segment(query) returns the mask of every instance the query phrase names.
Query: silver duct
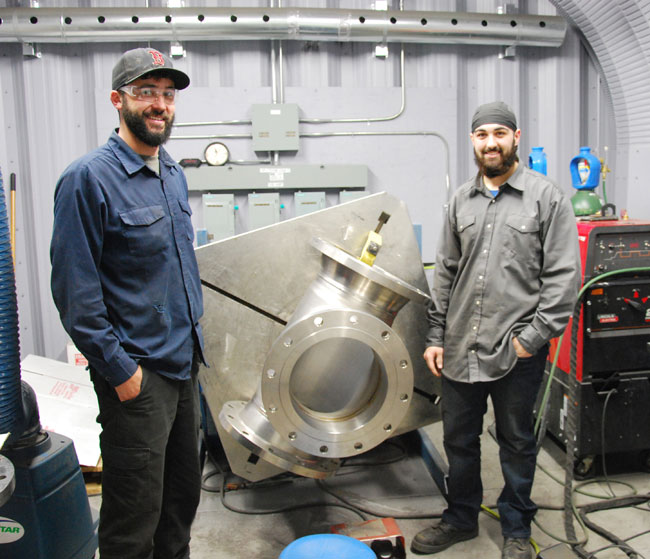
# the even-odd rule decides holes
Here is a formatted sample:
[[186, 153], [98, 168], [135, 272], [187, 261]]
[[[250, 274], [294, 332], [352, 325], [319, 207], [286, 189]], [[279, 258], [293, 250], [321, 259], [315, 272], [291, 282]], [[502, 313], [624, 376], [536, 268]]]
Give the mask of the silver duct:
[[567, 27], [565, 20], [559, 16], [511, 14], [491, 14], [421, 11], [391, 11], [301, 8], [213, 8], [203, 7], [181, 8], [134, 8], [0, 8], [0, 42], [71, 43], [141, 41], [162, 41], [257, 40], [261, 39], [354, 42], [387, 42], [559, 47], [563, 42]]

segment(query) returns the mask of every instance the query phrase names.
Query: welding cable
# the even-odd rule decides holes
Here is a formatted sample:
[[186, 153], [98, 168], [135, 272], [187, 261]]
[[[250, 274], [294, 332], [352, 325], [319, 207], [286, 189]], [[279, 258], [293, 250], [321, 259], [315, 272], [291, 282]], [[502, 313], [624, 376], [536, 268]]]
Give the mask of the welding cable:
[[296, 511], [311, 508], [340, 508], [351, 511], [360, 517], [362, 521], [367, 521], [368, 517], [355, 507], [343, 503], [319, 501], [286, 506], [275, 509], [265, 510], [243, 509], [226, 502], [225, 497], [226, 478], [223, 476], [220, 494], [220, 500], [223, 507], [233, 512], [248, 515], [269, 515]]
[[640, 504], [650, 500], [650, 494], [631, 497], [627, 497], [615, 498], [605, 501], [594, 503], [581, 507], [579, 513], [585, 525], [594, 532], [613, 543], [624, 552], [632, 559], [637, 559], [640, 555], [622, 539], [586, 518], [589, 513], [600, 511], [626, 507]]
[[[627, 546], [622, 546], [611, 544], [590, 552], [589, 553], [589, 559], [595, 559], [597, 554], [610, 549], [618, 549], [624, 552], [626, 548], [627, 550]], [[638, 552], [635, 552], [637, 558], [642, 559], [646, 559], [646, 556]]]
[[542, 399], [540, 403], [539, 412], [534, 427], [534, 432], [536, 439], [536, 454], [540, 452], [546, 429], [546, 416], [549, 409], [548, 405], [552, 384], [557, 368], [557, 364], [563, 340], [564, 334], [562, 334], [558, 340], [553, 361], [546, 384]]
[[606, 417], [607, 407], [611, 396], [618, 393], [617, 388], [613, 388], [608, 391], [603, 405], [603, 409], [601, 421], [601, 456], [603, 472], [603, 476], [606, 482], [612, 497], [617, 497], [611, 486], [607, 472], [606, 465], [606, 452], [605, 433]]
[[[203, 475], [202, 480], [201, 489], [207, 492], [219, 493], [222, 506], [226, 509], [239, 514], [250, 515], [265, 515], [276, 514], [295, 511], [310, 508], [342, 508], [350, 511], [356, 514], [364, 521], [368, 520], [367, 516], [354, 507], [345, 504], [320, 501], [295, 505], [291, 505], [275, 509], [263, 510], [246, 509], [240, 508], [226, 502], [225, 496], [227, 487], [227, 474], [221, 467], [208, 450], [208, 455], [215, 468], [213, 471]], [[250, 488], [260, 487], [272, 485], [280, 485], [284, 483], [291, 483], [292, 479], [281, 479], [279, 480], [271, 480], [247, 484], [245, 487]], [[220, 487], [209, 486], [206, 482], [216, 475], [221, 475], [221, 483]]]
[[[398, 449], [399, 453], [395, 456], [383, 459], [359, 461], [361, 460], [357, 457], [350, 457], [342, 459], [341, 464], [341, 468], [374, 467], [393, 464], [404, 460], [408, 455], [406, 447], [394, 440], [387, 440], [382, 444], [392, 446]], [[372, 452], [372, 450], [366, 453], [366, 455]]]
[[[591, 551], [590, 553], [592, 557], [601, 552], [610, 549], [616, 549], [621, 547], [617, 545], [608, 545], [601, 548]], [[623, 540], [626, 544], [631, 540], [645, 535], [650, 534], [650, 530], [646, 530], [628, 537]], [[638, 510], [645, 510], [638, 507], [634, 506]], [[639, 554], [640, 557], [645, 557], [643, 554]], [[650, 505], [650, 500], [646, 502]]]
[[324, 492], [334, 497], [343, 503], [360, 511], [378, 517], [389, 517], [397, 519], [432, 519], [441, 517], [442, 513], [426, 513], [421, 511], [398, 509], [384, 506], [380, 503], [370, 501], [358, 495], [351, 493], [342, 491], [338, 491], [326, 485], [323, 480], [316, 480], [317, 486]]

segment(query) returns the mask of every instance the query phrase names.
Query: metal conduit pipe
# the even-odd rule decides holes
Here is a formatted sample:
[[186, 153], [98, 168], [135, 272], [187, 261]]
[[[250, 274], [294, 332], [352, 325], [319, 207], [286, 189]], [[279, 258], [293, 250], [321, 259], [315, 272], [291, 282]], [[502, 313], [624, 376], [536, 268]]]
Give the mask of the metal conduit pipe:
[[511, 45], [558, 47], [563, 43], [568, 23], [559, 16], [538, 15], [469, 13], [422, 11], [390, 11], [302, 8], [215, 8], [203, 7], [181, 8], [131, 8], [0, 8], [0, 42], [75, 43], [107, 42], [250, 40], [264, 39], [351, 42], [396, 42], [450, 44]]
[[[300, 118], [299, 123], [318, 124], [341, 123], [358, 123], [381, 122], [393, 120], [400, 116], [404, 111], [406, 107], [405, 65], [405, 54], [403, 44], [400, 50], [400, 79], [401, 101], [399, 109], [394, 113], [387, 116], [371, 117], [328, 118]], [[180, 128], [183, 127], [204, 126], [253, 124], [251, 120], [224, 120], [222, 121], [201, 121], [174, 123], [174, 127]]]

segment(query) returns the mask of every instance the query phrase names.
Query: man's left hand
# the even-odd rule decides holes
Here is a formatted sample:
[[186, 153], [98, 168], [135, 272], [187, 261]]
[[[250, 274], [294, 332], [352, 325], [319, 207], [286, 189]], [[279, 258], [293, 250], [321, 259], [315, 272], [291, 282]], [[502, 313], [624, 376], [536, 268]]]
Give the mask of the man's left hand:
[[512, 341], [514, 347], [518, 358], [527, 358], [532, 357], [532, 354], [525, 350], [523, 346], [522, 346], [517, 337], [514, 337]]

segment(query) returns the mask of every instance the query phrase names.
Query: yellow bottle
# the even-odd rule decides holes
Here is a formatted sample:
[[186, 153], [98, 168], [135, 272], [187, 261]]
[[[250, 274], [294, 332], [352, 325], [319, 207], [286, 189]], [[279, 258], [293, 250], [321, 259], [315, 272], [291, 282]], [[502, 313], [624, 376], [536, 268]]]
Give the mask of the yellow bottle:
[[377, 255], [382, 245], [382, 238], [379, 232], [384, 224], [385, 224], [391, 216], [383, 211], [379, 218], [379, 222], [375, 230], [369, 232], [368, 236], [363, 248], [360, 258], [361, 261], [371, 266], [374, 264]]

